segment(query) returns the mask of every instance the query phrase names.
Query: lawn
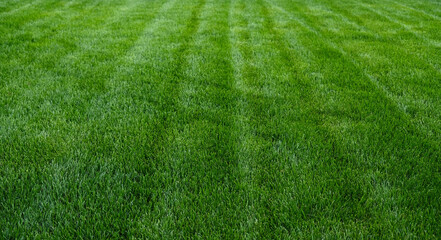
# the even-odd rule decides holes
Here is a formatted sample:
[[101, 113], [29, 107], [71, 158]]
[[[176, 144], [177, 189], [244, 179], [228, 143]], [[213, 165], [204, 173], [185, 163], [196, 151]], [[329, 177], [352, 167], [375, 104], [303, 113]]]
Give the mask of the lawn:
[[164, 239], [341, 239], [345, 238], [366, 239], [440, 239], [441, 232], [441, 2], [436, 0], [83, 0], [0, 0], [0, 239], [93, 239], [135, 238]]

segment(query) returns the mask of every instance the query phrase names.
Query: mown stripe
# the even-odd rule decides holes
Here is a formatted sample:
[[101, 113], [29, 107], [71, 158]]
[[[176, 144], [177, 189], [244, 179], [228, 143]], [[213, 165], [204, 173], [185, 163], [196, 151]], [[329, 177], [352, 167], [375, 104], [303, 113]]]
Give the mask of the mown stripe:
[[[252, 169], [251, 175], [252, 187], [253, 208], [257, 212], [252, 216], [251, 235], [261, 238], [270, 238], [305, 237], [297, 227], [305, 223], [316, 208], [326, 209], [324, 203], [329, 196], [308, 190], [309, 184], [314, 184], [316, 180], [311, 179], [312, 167], [317, 164], [317, 157], [326, 156], [326, 151], [314, 145], [320, 146], [316, 124], [320, 124], [320, 117], [314, 108], [317, 103], [313, 96], [315, 91], [304, 74], [302, 70], [306, 63], [299, 58], [299, 53], [307, 54], [301, 46], [289, 46], [279, 34], [266, 6], [260, 7], [247, 3], [249, 7], [245, 12], [253, 13], [249, 21], [254, 24], [248, 26], [251, 37], [245, 31], [242, 41], [238, 45], [243, 58], [240, 87], [244, 92], [244, 96], [247, 108], [244, 121], [248, 122], [247, 127], [249, 132], [246, 137], [247, 156], [254, 161], [250, 164]], [[252, 53], [248, 53], [246, 45], [254, 46]], [[312, 201], [318, 196], [322, 197], [323, 201]], [[295, 47], [296, 51], [292, 51], [291, 47]]]
[[247, 17], [254, 11], [248, 8], [243, 1], [234, 1], [231, 8], [230, 17], [230, 26], [231, 32], [230, 41], [232, 44], [232, 60], [234, 68], [234, 88], [238, 95], [238, 99], [235, 122], [235, 128], [238, 130], [236, 147], [238, 162], [238, 171], [241, 175], [239, 184], [243, 189], [241, 192], [243, 201], [245, 205], [241, 210], [244, 217], [241, 229], [244, 233], [242, 236], [247, 239], [255, 239], [258, 235], [256, 228], [258, 221], [257, 212], [256, 208], [258, 199], [258, 188], [255, 183], [256, 173], [256, 156], [253, 150], [255, 146], [252, 132], [253, 132], [251, 124], [252, 118], [249, 113], [251, 107], [249, 98], [250, 92], [254, 92], [250, 87], [248, 81], [254, 81], [259, 76], [256, 67], [250, 64], [253, 53], [250, 41], [250, 35], [251, 27]]
[[192, 65], [188, 65], [182, 87], [181, 104], [177, 131], [179, 135], [174, 142], [174, 152], [171, 157], [175, 159], [176, 163], [172, 177], [175, 181], [171, 198], [175, 199], [172, 205], [172, 215], [177, 224], [175, 226], [178, 230], [177, 237], [191, 238], [198, 235], [204, 238], [211, 237], [223, 239], [237, 238], [240, 231], [241, 218], [240, 209], [241, 204], [239, 190], [237, 184], [238, 178], [234, 123], [236, 104], [236, 96], [233, 86], [233, 70], [231, 60], [231, 44], [229, 40], [229, 15], [230, 1], [208, 1], [200, 18], [199, 30], [193, 39], [194, 44], [188, 59]]
[[171, 164], [167, 178], [170, 179], [164, 194], [159, 212], [162, 216], [160, 224], [163, 228], [162, 236], [166, 238], [191, 238], [195, 236], [221, 238], [234, 238], [240, 229], [240, 222], [236, 205], [240, 203], [237, 199], [235, 182], [237, 178], [236, 169], [237, 164], [234, 149], [233, 123], [234, 119], [233, 113], [235, 108], [232, 86], [232, 68], [230, 60], [230, 46], [228, 32], [228, 25], [229, 1], [209, 1], [197, 17], [197, 32], [194, 32], [190, 54], [186, 56], [186, 67], [181, 74], [180, 85], [181, 92], [179, 106], [174, 126], [174, 136], [167, 148], [168, 158]]
[[[170, 217], [170, 211], [176, 211], [169, 204], [169, 192], [172, 191], [175, 179], [173, 177], [175, 165], [176, 167], [175, 159], [170, 158], [172, 148], [176, 138], [176, 128], [179, 124], [179, 93], [183, 90], [181, 86], [186, 77], [185, 71], [188, 55], [194, 41], [193, 37], [199, 28], [200, 16], [201, 12], [205, 4], [205, 0], [194, 2], [185, 2], [172, 12], [173, 16], [164, 16], [166, 17], [185, 16], [175, 20], [183, 27], [167, 29], [167, 24], [174, 24], [174, 22], [165, 19], [161, 26], [166, 31], [159, 35], [158, 39], [151, 42], [145, 42], [149, 48], [154, 47], [155, 43], [161, 44], [161, 39], [172, 47], [175, 42], [178, 44], [176, 48], [170, 48], [169, 52], [164, 52], [172, 60], [158, 69], [154, 68], [162, 81], [158, 87], [159, 94], [156, 99], [158, 106], [154, 117], [157, 121], [156, 129], [152, 129], [155, 136], [152, 148], [154, 152], [151, 156], [153, 158], [152, 173], [152, 177], [154, 180], [151, 211], [145, 211], [143, 217], [137, 222], [137, 228], [133, 230], [138, 236], [147, 237], [152, 237], [167, 236], [177, 231], [167, 230], [174, 221], [170, 221], [166, 218]], [[168, 38], [177, 33], [182, 33], [176, 38]], [[151, 225], [150, 221], [157, 221], [157, 225]], [[184, 15], [178, 12], [184, 10], [186, 10]], [[159, 54], [157, 58], [163, 58]], [[147, 220], [147, 225], [143, 224]]]
[[[363, 178], [359, 179], [354, 176], [352, 171], [347, 170], [356, 168], [356, 164], [345, 153], [334, 133], [326, 125], [328, 113], [325, 111], [326, 107], [319, 99], [324, 100], [321, 91], [327, 90], [324, 82], [313, 82], [320, 80], [321, 70], [314, 64], [310, 70], [319, 73], [317, 77], [305, 76], [298, 63], [311, 64], [301, 59], [301, 55], [290, 50], [285, 39], [276, 28], [273, 14], [264, 2], [260, 0], [261, 10], [261, 15], [265, 17], [264, 24], [265, 32], [270, 33], [281, 59], [287, 71], [294, 73], [290, 76], [292, 87], [288, 89], [296, 96], [287, 99], [294, 107], [298, 106], [303, 111], [298, 111], [298, 118], [292, 117], [298, 121], [290, 123], [301, 127], [311, 125], [305, 130], [298, 130], [294, 128], [285, 139], [294, 142], [283, 142], [289, 148], [295, 143], [303, 145], [300, 149], [304, 148], [309, 149], [305, 152], [317, 152], [311, 156], [302, 156], [302, 152], [297, 152], [300, 158], [304, 157], [303, 162], [297, 169], [284, 162], [278, 163], [290, 173], [295, 173], [296, 178], [290, 179], [298, 183], [293, 185], [287, 181], [283, 171], [271, 168], [265, 172], [271, 175], [264, 176], [260, 183], [264, 186], [268, 183], [279, 182], [279, 188], [269, 185], [264, 189], [274, 189], [269, 191], [267, 200], [262, 203], [263, 217], [262, 221], [263, 225], [262, 234], [267, 233], [269, 229], [277, 229], [286, 236], [297, 237], [301, 236], [302, 230], [296, 229], [294, 222], [323, 221], [323, 225], [330, 221], [335, 221], [339, 223], [335, 228], [341, 228], [347, 225], [352, 225], [358, 230], [366, 227], [361, 224], [353, 225], [354, 219], [369, 219], [371, 211], [362, 207], [370, 194], [369, 189], [358, 188], [358, 184], [365, 184]], [[320, 189], [333, 189], [329, 192], [314, 191], [306, 193], [309, 183]], [[305, 133], [309, 142], [314, 142], [318, 149], [299, 142]], [[311, 58], [310, 54], [317, 54], [314, 49], [302, 50]], [[325, 199], [335, 199], [329, 206], [324, 204]], [[282, 208], [288, 209], [289, 213], [277, 212]], [[320, 64], [326, 66], [330, 64], [320, 59]], [[309, 39], [314, 46], [317, 42]], [[280, 202], [272, 200], [280, 198]], [[296, 148], [290, 149], [295, 153]], [[269, 177], [272, 181], [266, 182]], [[303, 39], [299, 39], [303, 45]], [[298, 172], [301, 168], [304, 172]], [[322, 216], [328, 216], [327, 220]]]

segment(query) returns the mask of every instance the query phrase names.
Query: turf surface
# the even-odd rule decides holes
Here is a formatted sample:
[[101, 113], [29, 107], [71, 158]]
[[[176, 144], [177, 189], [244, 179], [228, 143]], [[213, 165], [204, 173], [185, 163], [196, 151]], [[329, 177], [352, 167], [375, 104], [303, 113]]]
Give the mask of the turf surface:
[[164, 238], [239, 239], [358, 238], [441, 239], [441, 2], [434, 0], [311, 0], [0, 0], [0, 238]]

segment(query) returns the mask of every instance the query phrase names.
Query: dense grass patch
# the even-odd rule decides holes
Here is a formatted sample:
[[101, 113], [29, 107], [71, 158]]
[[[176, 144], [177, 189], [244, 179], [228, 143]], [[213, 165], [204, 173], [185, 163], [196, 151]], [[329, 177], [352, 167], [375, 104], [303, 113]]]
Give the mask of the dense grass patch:
[[90, 0], [2, 0], [0, 4], [0, 238], [164, 238], [265, 239], [332, 238], [418, 238], [436, 239], [441, 237], [441, 4], [434, 0], [403, 1], [383, 0], [312, 0]]

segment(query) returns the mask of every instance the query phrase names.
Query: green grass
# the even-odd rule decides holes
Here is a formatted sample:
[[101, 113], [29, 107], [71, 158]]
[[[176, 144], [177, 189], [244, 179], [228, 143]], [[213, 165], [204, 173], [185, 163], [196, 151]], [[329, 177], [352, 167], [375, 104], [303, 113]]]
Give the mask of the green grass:
[[353, 238], [440, 239], [441, 233], [441, 2], [434, 0], [310, 0], [0, 0], [0, 239], [84, 238], [243, 239]]

